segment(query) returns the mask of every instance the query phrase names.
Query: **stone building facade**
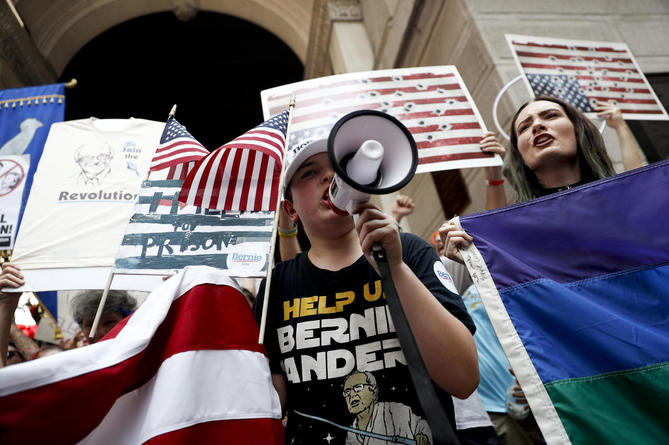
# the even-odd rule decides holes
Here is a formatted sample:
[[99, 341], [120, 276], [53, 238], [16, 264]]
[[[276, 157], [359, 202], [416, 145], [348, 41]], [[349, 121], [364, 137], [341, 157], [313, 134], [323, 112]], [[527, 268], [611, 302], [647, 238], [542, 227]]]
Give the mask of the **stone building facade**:
[[[645, 73], [669, 73], [669, 0], [563, 0], [559, 2], [520, 0], [154, 0], [11, 0], [0, 2], [0, 88], [54, 82], [75, 54], [89, 41], [113, 26], [143, 15], [170, 10], [183, 21], [199, 11], [217, 12], [241, 18], [267, 29], [290, 47], [304, 65], [305, 78], [363, 70], [436, 65], [456, 65], [471, 93], [489, 129], [493, 129], [492, 104], [500, 88], [519, 74], [504, 37], [508, 33], [583, 40], [618, 41], [627, 43]], [[407, 228], [426, 239], [450, 215], [434, 202], [455, 201], [447, 212], [469, 213], [482, 210], [485, 184], [483, 173], [475, 168], [440, 177], [424, 174], [416, 176], [403, 192], [415, 198], [418, 210], [408, 219]], [[507, 126], [514, 109], [530, 97], [520, 84], [511, 88], [502, 101], [497, 116]], [[620, 157], [614, 133], [605, 129], [605, 140], [620, 171]], [[381, 202], [388, 207], [393, 197], [383, 197]], [[507, 197], [512, 199], [511, 189], [506, 189]]]

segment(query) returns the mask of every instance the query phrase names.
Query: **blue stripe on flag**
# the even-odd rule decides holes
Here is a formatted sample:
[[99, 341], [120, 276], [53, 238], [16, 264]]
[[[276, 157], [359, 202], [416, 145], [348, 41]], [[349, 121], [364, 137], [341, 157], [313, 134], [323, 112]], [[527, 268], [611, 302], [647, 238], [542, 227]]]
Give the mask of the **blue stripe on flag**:
[[560, 284], [550, 280], [540, 280], [499, 292], [513, 323], [543, 383], [568, 378], [583, 377], [646, 366], [669, 360], [669, 284], [669, 264], [634, 270], [569, 284]]

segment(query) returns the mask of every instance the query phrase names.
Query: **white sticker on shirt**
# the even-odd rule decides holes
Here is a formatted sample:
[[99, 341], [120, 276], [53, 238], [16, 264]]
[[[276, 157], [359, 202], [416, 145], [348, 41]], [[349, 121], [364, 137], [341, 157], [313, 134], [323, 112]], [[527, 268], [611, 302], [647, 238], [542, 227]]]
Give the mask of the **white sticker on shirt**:
[[434, 270], [435, 274], [442, 284], [449, 290], [457, 295], [459, 294], [455, 286], [452, 278], [445, 268], [441, 261], [436, 261], [434, 264]]

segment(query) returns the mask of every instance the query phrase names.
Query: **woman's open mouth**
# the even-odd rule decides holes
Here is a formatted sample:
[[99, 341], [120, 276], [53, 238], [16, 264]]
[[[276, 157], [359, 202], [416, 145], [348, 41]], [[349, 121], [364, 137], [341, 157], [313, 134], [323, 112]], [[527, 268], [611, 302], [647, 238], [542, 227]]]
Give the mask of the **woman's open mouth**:
[[551, 144], [551, 143], [554, 139], [551, 135], [544, 133], [534, 138], [533, 143], [534, 147], [542, 148]]

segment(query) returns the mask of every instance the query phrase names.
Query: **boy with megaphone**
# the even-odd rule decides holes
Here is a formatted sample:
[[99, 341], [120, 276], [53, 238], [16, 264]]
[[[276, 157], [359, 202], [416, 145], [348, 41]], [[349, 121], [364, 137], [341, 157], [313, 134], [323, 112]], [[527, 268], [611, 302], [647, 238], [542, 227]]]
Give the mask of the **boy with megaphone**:
[[[327, 153], [327, 138], [301, 144], [287, 152], [283, 209], [293, 222], [300, 223], [311, 243], [310, 249], [291, 260], [280, 263], [274, 269], [271, 284], [265, 342], [276, 388], [288, 416], [286, 443], [297, 444], [332, 443], [433, 443], [432, 433], [417, 397], [386, 301], [387, 290], [382, 288], [378, 268], [371, 254], [373, 246], [380, 245], [385, 251], [391, 277], [430, 377], [437, 387], [441, 404], [453, 425], [452, 403], [448, 394], [464, 399], [475, 390], [479, 379], [476, 349], [472, 334], [475, 329], [441, 262], [430, 245], [412, 234], [402, 233], [394, 220], [371, 202], [358, 203], [352, 208], [358, 222], [349, 215], [331, 210], [329, 191], [335, 173]], [[259, 317], [264, 291], [264, 281], [260, 288], [254, 309]]]

